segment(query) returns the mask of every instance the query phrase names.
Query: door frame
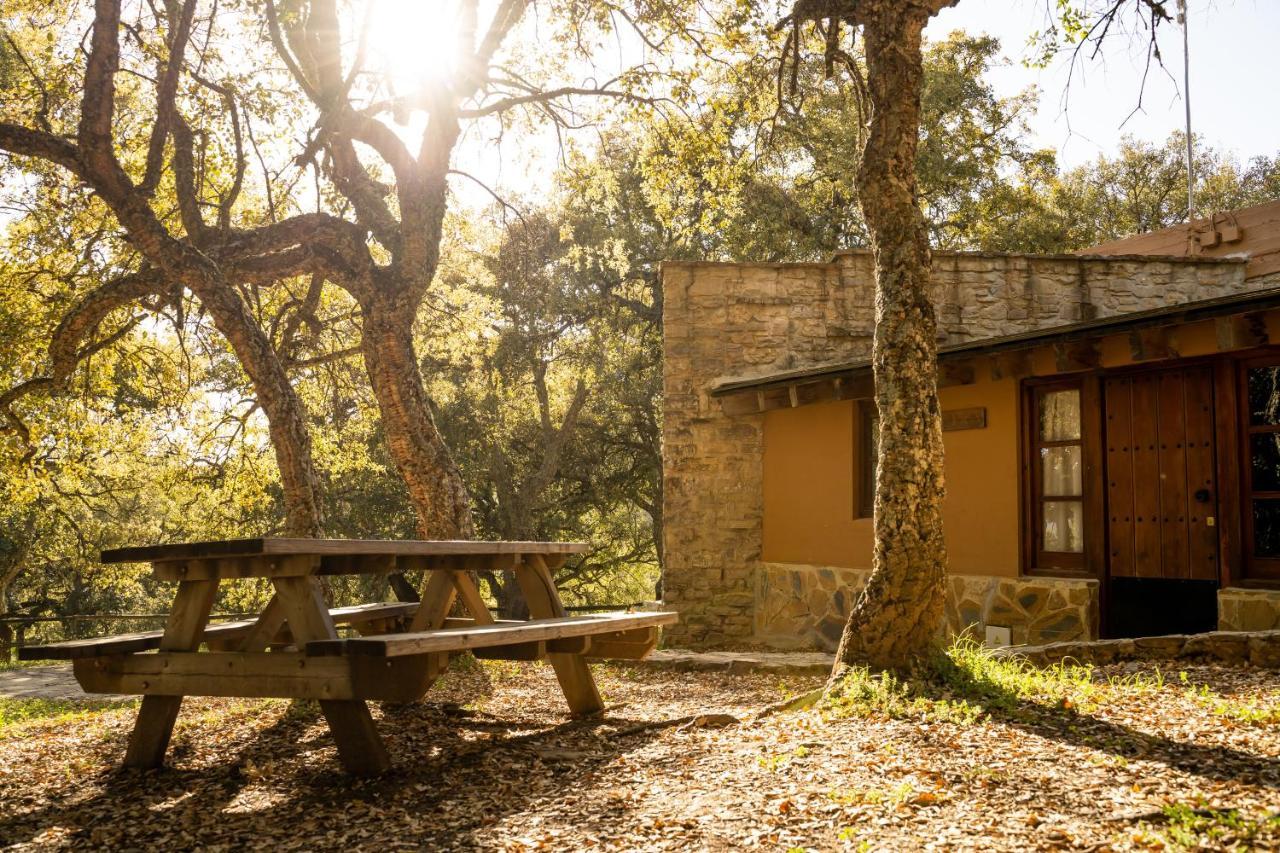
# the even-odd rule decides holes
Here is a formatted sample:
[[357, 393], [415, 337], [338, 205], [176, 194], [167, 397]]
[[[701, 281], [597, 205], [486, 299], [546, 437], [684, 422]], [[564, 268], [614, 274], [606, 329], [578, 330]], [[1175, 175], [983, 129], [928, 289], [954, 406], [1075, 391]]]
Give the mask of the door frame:
[[[1034, 377], [1022, 380], [1019, 388], [1021, 421], [1019, 454], [1022, 473], [1019, 484], [1021, 523], [1020, 574], [1024, 576], [1089, 578], [1099, 580], [1100, 608], [1105, 609], [1110, 547], [1105, 480], [1105, 402], [1103, 398], [1103, 380], [1201, 366], [1210, 366], [1214, 401], [1214, 467], [1216, 486], [1218, 541], [1218, 586], [1240, 585], [1237, 568], [1241, 558], [1240, 505], [1241, 500], [1238, 383], [1240, 362], [1269, 354], [1280, 358], [1280, 345], [1241, 353], [1205, 355]], [[1080, 382], [1084, 436], [1085, 538], [1083, 566], [1079, 569], [1039, 568], [1035, 563], [1035, 496], [1031, 494], [1034, 439], [1030, 431], [1035, 428], [1034, 387], [1071, 382]]]
[[[1100, 627], [1106, 624], [1109, 541], [1109, 527], [1106, 523], [1106, 494], [1101, 446], [1105, 434], [1101, 381], [1106, 378], [1203, 365], [1211, 367], [1214, 402], [1215, 470], [1217, 480], [1218, 588], [1280, 589], [1280, 578], [1248, 577], [1244, 531], [1244, 474], [1250, 463], [1242, 437], [1244, 367], [1267, 357], [1280, 363], [1280, 343], [1228, 352], [1029, 377], [1018, 382], [1019, 504], [1020, 576], [1094, 579], [1098, 581]], [[1032, 482], [1029, 474], [1033, 441], [1029, 432], [1036, 423], [1029, 390], [1037, 385], [1059, 383], [1066, 381], [1080, 382], [1082, 391], [1082, 416], [1086, 430], [1096, 422], [1095, 441], [1085, 441], [1085, 447], [1094, 446], [1098, 452], [1085, 451], [1085, 488], [1101, 499], [1086, 501], [1085, 560], [1080, 570], [1040, 569], [1035, 565], [1033, 496], [1029, 494]], [[1091, 398], [1095, 404], [1092, 414], [1086, 408]]]

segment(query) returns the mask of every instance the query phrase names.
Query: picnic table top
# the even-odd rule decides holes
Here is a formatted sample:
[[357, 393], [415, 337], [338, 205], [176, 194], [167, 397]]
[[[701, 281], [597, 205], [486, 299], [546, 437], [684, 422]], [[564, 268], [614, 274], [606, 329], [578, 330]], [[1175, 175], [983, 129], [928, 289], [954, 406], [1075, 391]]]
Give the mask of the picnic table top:
[[127, 547], [101, 551], [100, 560], [104, 563], [155, 562], [287, 555], [352, 556], [386, 555], [391, 556], [448, 556], [518, 554], [579, 554], [591, 549], [590, 543], [574, 542], [490, 541], [460, 540], [396, 540], [281, 538], [262, 537], [242, 539]]

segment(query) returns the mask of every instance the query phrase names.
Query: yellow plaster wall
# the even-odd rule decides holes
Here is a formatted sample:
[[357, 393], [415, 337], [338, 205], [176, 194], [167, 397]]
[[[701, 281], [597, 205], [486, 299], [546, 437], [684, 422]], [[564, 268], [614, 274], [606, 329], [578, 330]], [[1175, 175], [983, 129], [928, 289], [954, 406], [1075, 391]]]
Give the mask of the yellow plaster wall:
[[[763, 560], [864, 569], [871, 566], [872, 520], [856, 517], [855, 457], [859, 447], [857, 404], [849, 400], [770, 411], [765, 416]], [[945, 432], [947, 497], [944, 506], [944, 522], [952, 572], [1015, 576], [1018, 572], [1018, 509], [1016, 385], [1012, 380], [985, 381], [942, 389], [940, 396], [944, 410], [986, 406], [987, 428]]]
[[[855, 456], [859, 453], [857, 402], [841, 401], [769, 411], [764, 417], [763, 512], [763, 557], [764, 561], [862, 569], [871, 568], [872, 526], [870, 518], [856, 518]], [[980, 406], [987, 408], [987, 428], [945, 432], [947, 497], [944, 506], [944, 524], [952, 573], [1015, 576], [1019, 574], [1018, 382], [1009, 379], [993, 382], [979, 369], [979, 382], [940, 389], [943, 411]], [[1183, 325], [1172, 332], [1169, 345], [1183, 358], [1218, 354], [1216, 325], [1210, 320]], [[1121, 368], [1134, 364], [1129, 334], [1116, 334], [1099, 341], [1101, 368]], [[1034, 376], [1060, 376], [1053, 346], [1041, 346], [1032, 352], [1031, 369]], [[1268, 311], [1263, 317], [1273, 340], [1280, 340], [1280, 311]]]

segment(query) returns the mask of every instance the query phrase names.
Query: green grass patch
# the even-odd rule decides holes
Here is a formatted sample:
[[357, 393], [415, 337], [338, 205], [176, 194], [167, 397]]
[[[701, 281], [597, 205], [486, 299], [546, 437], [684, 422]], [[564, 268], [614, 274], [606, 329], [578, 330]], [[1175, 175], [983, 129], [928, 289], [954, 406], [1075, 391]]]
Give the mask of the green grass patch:
[[1280, 844], [1280, 813], [1260, 818], [1253, 818], [1242, 814], [1236, 809], [1197, 808], [1182, 804], [1172, 804], [1162, 808], [1164, 825], [1152, 833], [1168, 847], [1175, 850], [1224, 849], [1274, 849], [1271, 845]]
[[1267, 696], [1247, 699], [1237, 699], [1224, 696], [1206, 685], [1192, 685], [1186, 673], [1182, 672], [1179, 677], [1188, 698], [1216, 715], [1242, 723], [1261, 726], [1280, 726], [1280, 693], [1273, 693]]
[[1112, 696], [1151, 693], [1165, 686], [1160, 671], [1098, 680], [1092, 666], [1064, 663], [1039, 668], [1018, 657], [999, 654], [964, 636], [939, 655], [904, 676], [889, 672], [872, 672], [865, 667], [853, 668], [821, 703], [822, 711], [833, 716], [883, 716], [893, 718], [926, 717], [968, 724], [992, 712], [1016, 717], [1033, 706], [1035, 710], [1090, 711]]
[[0, 698], [0, 738], [13, 734], [12, 730], [32, 721], [60, 719], [65, 722], [71, 719], [91, 716], [106, 711], [138, 706], [137, 698], [113, 700], [73, 700]]
[[65, 663], [65, 661], [51, 660], [20, 661], [15, 658], [0, 659], [0, 672], [55, 665]]

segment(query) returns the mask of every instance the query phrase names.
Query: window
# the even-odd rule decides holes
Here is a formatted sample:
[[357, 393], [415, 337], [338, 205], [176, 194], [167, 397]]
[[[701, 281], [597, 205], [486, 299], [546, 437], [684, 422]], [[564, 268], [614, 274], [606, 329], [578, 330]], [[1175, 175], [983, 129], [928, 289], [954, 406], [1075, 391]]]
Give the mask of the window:
[[1280, 365], [1273, 356], [1269, 361], [1247, 362], [1242, 369], [1242, 394], [1245, 411], [1242, 421], [1245, 464], [1242, 474], [1244, 546], [1250, 574], [1259, 577], [1280, 577]]
[[875, 480], [878, 457], [878, 416], [875, 400], [862, 400], [857, 403], [858, 433], [858, 445], [855, 455], [856, 464], [855, 479], [856, 488], [855, 501], [855, 518], [872, 518], [874, 508]]
[[1085, 544], [1084, 527], [1083, 426], [1080, 383], [1071, 382], [1037, 386], [1031, 389], [1029, 402], [1030, 430], [1029, 489], [1033, 564], [1029, 568], [1042, 570], [1083, 568]]

